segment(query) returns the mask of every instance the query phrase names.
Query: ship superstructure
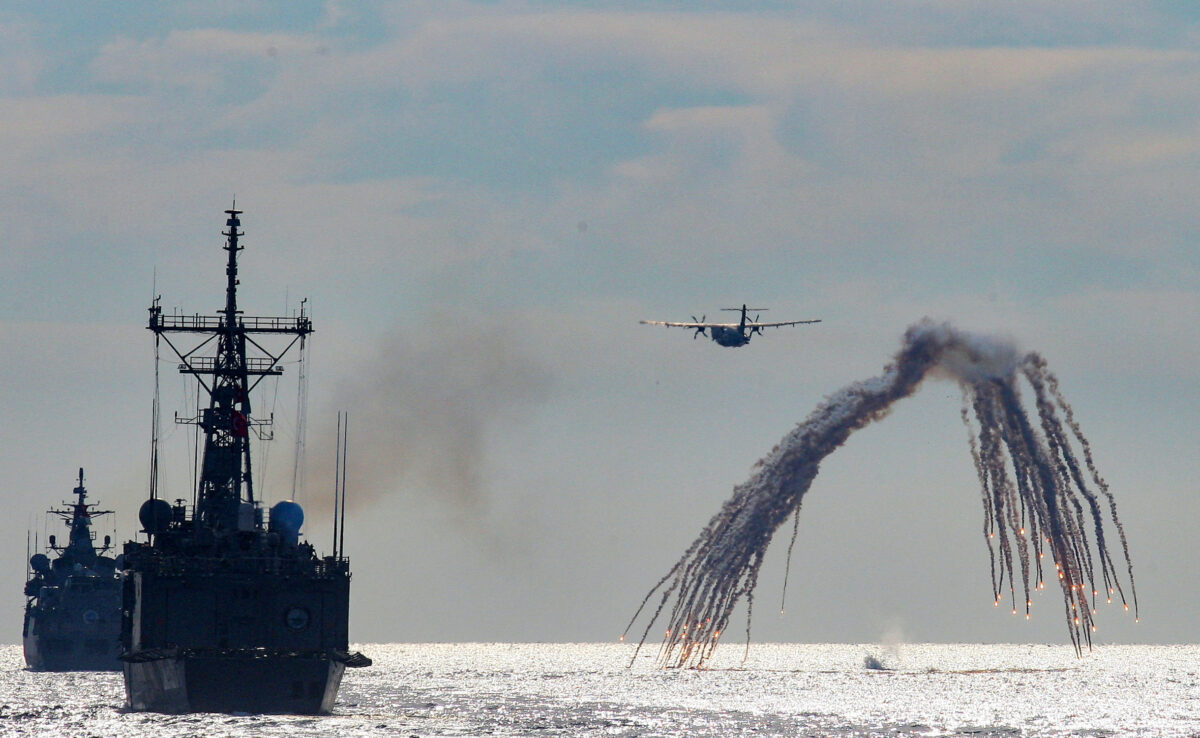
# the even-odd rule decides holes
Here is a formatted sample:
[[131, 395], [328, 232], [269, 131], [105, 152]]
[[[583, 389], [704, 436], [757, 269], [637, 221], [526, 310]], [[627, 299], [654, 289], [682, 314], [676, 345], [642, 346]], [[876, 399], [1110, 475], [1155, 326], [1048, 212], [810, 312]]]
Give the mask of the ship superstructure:
[[212, 316], [164, 314], [157, 298], [150, 308], [148, 328], [178, 356], [180, 372], [195, 378], [205, 397], [195, 417], [176, 420], [196, 425], [204, 440], [194, 501], [160, 499], [157, 484], [157, 437], [153, 446], [151, 496], [140, 508], [139, 519], [150, 541], [126, 543], [122, 658], [128, 705], [133, 710], [235, 712], [326, 713], [331, 711], [345, 667], [370, 665], [368, 658], [348, 651], [349, 560], [341, 555], [318, 557], [313, 546], [299, 537], [304, 511], [290, 499], [275, 503], [266, 517], [253, 483], [250, 435], [270, 439], [271, 418], [254, 415], [251, 396], [261, 379], [282, 373], [282, 358], [314, 331], [304, 311], [293, 317], [256, 317], [243, 315], [237, 300], [240, 210], [227, 210], [225, 308]]
[[23, 644], [26, 663], [29, 668], [43, 671], [120, 670], [121, 590], [117, 560], [106, 555], [111, 549], [111, 538], [105, 535], [102, 546], [95, 546], [95, 533], [91, 527], [93, 519], [110, 513], [85, 502], [84, 471], [80, 468], [78, 484], [74, 489], [75, 501], [47, 512], [62, 519], [70, 530], [67, 544], [59, 547], [56, 535], [50, 535], [48, 549], [55, 557], [38, 552], [29, 559], [31, 575], [25, 584], [26, 604], [23, 629]]

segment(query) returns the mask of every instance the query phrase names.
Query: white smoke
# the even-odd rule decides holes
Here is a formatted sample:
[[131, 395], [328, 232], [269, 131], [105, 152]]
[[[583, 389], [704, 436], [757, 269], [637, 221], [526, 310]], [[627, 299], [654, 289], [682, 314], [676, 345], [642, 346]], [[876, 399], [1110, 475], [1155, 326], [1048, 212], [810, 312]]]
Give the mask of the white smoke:
[[1015, 340], [1009, 337], [984, 335], [962, 331], [947, 323], [925, 319], [909, 330], [914, 337], [926, 337], [943, 347], [940, 358], [931, 371], [933, 375], [973, 384], [988, 379], [1001, 379], [1013, 376], [1022, 357]]
[[[763, 458], [671, 570], [649, 592], [627, 627], [631, 627], [656, 591], [663, 595], [642, 635], [642, 644], [658, 616], [668, 609], [669, 626], [659, 657], [661, 664], [701, 666], [713, 652], [735, 606], [744, 597], [752, 610], [754, 588], [766, 549], [779, 526], [797, 512], [825, 457], [840, 448], [854, 431], [887, 416], [895, 402], [913, 393], [931, 372], [955, 380], [964, 387], [964, 422], [973, 412], [981, 432], [970, 434], [970, 448], [980, 481], [992, 561], [992, 584], [997, 601], [1006, 592], [1015, 600], [1018, 582], [1024, 589], [1025, 601], [1042, 579], [1043, 549], [1050, 554], [1062, 589], [1072, 644], [1090, 646], [1091, 606], [1086, 595], [1101, 586], [1125, 599], [1105, 541], [1101, 494], [1106, 500], [1124, 552], [1135, 613], [1136, 597], [1127, 546], [1111, 494], [1095, 469], [1089, 448], [1043, 359], [1035, 353], [1021, 355], [1012, 340], [969, 334], [950, 325], [926, 319], [907, 329], [901, 350], [878, 377], [851, 384], [830, 396]], [[1023, 376], [1037, 397], [1036, 425], [1021, 405], [1016, 382]], [[1093, 556], [1088, 523], [1097, 548]], [[1082, 457], [1072, 449], [1072, 440], [1082, 449]]]

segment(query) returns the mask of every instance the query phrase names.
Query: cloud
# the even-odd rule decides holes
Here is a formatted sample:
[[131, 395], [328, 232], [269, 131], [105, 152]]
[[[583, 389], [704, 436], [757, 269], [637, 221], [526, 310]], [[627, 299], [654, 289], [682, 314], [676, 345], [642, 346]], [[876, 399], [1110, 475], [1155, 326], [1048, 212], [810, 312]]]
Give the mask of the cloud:
[[312, 38], [288, 33], [258, 33], [215, 28], [170, 31], [163, 37], [138, 40], [126, 37], [117, 38], [102, 47], [91, 65], [91, 70], [98, 81], [123, 85], [145, 91], [147, 87], [182, 88], [201, 93], [240, 92], [231, 86], [230, 68], [248, 62], [267, 68], [281, 57], [319, 53], [325, 48]]
[[[798, 231], [819, 248], [848, 243], [959, 250], [964, 243], [1002, 239], [1010, 222], [1041, 231], [1052, 242], [1102, 243], [1116, 220], [1124, 242], [1131, 228], [1160, 231], [1151, 241], [1171, 239], [1154, 207], [1164, 193], [1180, 192], [1198, 138], [1187, 105], [1199, 95], [1194, 53], [1127, 47], [944, 46], [899, 38], [880, 44], [848, 18], [775, 14], [542, 11], [460, 4], [398, 13], [388, 18], [392, 35], [364, 46], [307, 33], [187, 29], [141, 40], [122, 37], [105, 45], [92, 66], [98, 80], [121, 85], [122, 96], [81, 106], [55, 101], [62, 115], [22, 102], [9, 119], [49, 120], [44, 151], [72, 135], [55, 127], [90, 120], [84, 135], [95, 153], [80, 153], [80, 166], [49, 165], [53, 181], [105, 180], [141, 193], [167, 167], [169, 181], [220, 181], [224, 191], [253, 189], [255, 180], [298, 203], [323, 199], [344, 208], [366, 201], [400, 232], [443, 233], [438, 251], [477, 258], [487, 251], [465, 245], [490, 230], [451, 230], [448, 212], [465, 207], [476, 213], [460, 222], [498, 223], [505, 211], [526, 210], [508, 224], [532, 220], [557, 196], [592, 200], [594, 209], [654, 233], [653, 244], [672, 233], [709, 252], [782, 243]], [[695, 199], [676, 214], [648, 203], [678, 201], [683, 192]], [[1148, 126], [1139, 101], [1150, 97], [1163, 113]], [[1091, 210], [1085, 223], [1062, 221], [1068, 205]], [[1115, 166], [1127, 180], [1096, 187]], [[121, 141], [121, 131], [136, 131], [146, 146]], [[339, 232], [353, 233], [357, 218], [339, 224]], [[962, 9], [940, 8], [938, 14], [971, 16]], [[514, 186], [528, 191], [528, 199], [511, 199]]]
[[13, 20], [0, 20], [0, 68], [4, 69], [4, 74], [0, 79], [0, 95], [25, 95], [35, 91], [38, 78], [44, 71], [44, 58], [37, 50], [33, 40], [36, 36], [33, 23]]

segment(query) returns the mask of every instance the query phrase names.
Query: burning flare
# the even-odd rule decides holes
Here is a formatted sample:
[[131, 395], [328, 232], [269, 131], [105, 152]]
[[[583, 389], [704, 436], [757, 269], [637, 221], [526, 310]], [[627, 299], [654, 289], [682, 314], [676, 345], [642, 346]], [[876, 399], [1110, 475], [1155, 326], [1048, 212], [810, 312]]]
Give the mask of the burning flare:
[[[657, 619], [668, 609], [669, 625], [657, 659], [663, 666], [701, 666], [712, 655], [739, 599], [747, 598], [747, 643], [755, 586], [765, 552], [776, 530], [791, 515], [798, 515], [802, 499], [818, 473], [820, 462], [844, 443], [852, 432], [886, 416], [893, 403], [913, 393], [928, 374], [955, 379], [963, 389], [962, 419], [968, 430], [970, 449], [978, 475], [985, 515], [984, 530], [991, 560], [994, 599], [998, 605], [1005, 591], [1015, 613], [1018, 578], [1028, 615], [1033, 591], [1041, 587], [1043, 555], [1050, 553], [1061, 588], [1070, 638], [1078, 653], [1091, 644], [1097, 575], [1105, 591], [1126, 598], [1104, 534], [1105, 507], [1120, 540], [1135, 615], [1137, 603], [1127, 543], [1110, 490], [1094, 466], [1091, 450], [1043, 357], [1035, 353], [1020, 354], [1011, 342], [975, 335], [926, 319], [907, 329], [901, 350], [880, 376], [847, 386], [830, 397], [757, 463], [751, 478], [741, 484], [670, 571], [647, 594], [626, 629], [626, 635], [656, 591], [663, 594], [639, 642], [639, 650]], [[1017, 381], [1023, 376], [1034, 394], [1039, 430], [1021, 404]]]

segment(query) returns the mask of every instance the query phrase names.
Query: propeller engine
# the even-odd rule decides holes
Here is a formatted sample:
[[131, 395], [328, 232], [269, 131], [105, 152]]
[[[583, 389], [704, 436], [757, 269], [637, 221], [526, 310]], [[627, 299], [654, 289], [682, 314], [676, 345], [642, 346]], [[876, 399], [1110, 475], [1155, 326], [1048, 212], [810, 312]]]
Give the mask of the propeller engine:
[[[699, 335], [706, 335], [704, 327], [697, 327], [693, 336], [694, 341]], [[698, 321], [693, 314], [692, 319], [694, 323], [704, 323], [707, 315], [703, 315]]]

